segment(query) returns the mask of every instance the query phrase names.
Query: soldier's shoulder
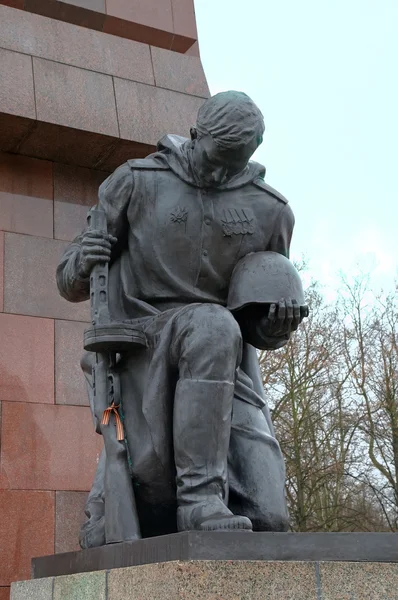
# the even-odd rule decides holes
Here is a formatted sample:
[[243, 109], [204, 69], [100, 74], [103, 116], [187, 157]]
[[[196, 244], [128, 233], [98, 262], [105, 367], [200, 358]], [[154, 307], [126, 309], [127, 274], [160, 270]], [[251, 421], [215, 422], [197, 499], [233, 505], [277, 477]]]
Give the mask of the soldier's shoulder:
[[131, 159], [126, 162], [131, 170], [169, 170], [170, 168], [166, 162], [156, 157], [157, 156], [151, 157], [152, 156], [145, 158]]
[[254, 185], [258, 188], [262, 190], [272, 197], [281, 202], [285, 204], [288, 204], [288, 200], [279, 192], [266, 183], [262, 177], [257, 177], [253, 182]]

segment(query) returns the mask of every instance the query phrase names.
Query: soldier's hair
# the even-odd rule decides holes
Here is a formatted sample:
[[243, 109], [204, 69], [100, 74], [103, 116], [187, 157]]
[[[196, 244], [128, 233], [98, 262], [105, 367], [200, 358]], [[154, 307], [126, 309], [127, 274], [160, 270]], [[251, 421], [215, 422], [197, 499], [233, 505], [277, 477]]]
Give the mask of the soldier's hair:
[[226, 149], [244, 146], [256, 139], [257, 145], [261, 144], [265, 127], [263, 115], [259, 109], [249, 96], [242, 92], [234, 91], [228, 91], [219, 93], [206, 100], [199, 110], [197, 120], [197, 129], [199, 137], [207, 133], [211, 135], [217, 145]]

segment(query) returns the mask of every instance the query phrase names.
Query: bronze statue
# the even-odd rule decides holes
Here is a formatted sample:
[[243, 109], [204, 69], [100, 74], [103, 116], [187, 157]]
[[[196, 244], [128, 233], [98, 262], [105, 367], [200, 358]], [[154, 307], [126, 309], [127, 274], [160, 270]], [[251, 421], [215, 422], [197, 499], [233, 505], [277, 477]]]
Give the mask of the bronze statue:
[[117, 169], [100, 187], [97, 218], [104, 218], [105, 227], [90, 226], [69, 245], [56, 272], [60, 294], [74, 303], [90, 298], [90, 277], [100, 265], [109, 264], [109, 278], [91, 277], [92, 297], [96, 281], [103, 286], [108, 314], [101, 326], [97, 301], [93, 300], [93, 327], [86, 333], [86, 352], [82, 360], [97, 431], [104, 434], [105, 446], [85, 509], [88, 520], [81, 531], [82, 548], [185, 530], [235, 530], [284, 531], [289, 527], [284, 490], [284, 462], [265, 401], [255, 347], [273, 350], [283, 346], [306, 314], [300, 278], [288, 258], [294, 218], [286, 199], [264, 182], [265, 168], [249, 159], [263, 139], [264, 123], [260, 110], [246, 94], [231, 91], [215, 95], [203, 103], [189, 139], [169, 134], [159, 142], [157, 152], [144, 159], [131, 160]]

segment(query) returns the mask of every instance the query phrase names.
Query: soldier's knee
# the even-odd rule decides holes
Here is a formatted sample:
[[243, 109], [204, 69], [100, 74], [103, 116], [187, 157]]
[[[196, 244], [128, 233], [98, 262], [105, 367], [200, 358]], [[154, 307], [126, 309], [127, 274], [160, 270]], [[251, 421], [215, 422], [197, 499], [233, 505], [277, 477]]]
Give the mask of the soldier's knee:
[[213, 350], [219, 354], [225, 351], [229, 351], [233, 349], [237, 351], [240, 349], [242, 341], [240, 329], [238, 324], [229, 310], [222, 306], [214, 304], [204, 304], [195, 308], [192, 313], [193, 334], [197, 336], [197, 341], [207, 345], [210, 352]]

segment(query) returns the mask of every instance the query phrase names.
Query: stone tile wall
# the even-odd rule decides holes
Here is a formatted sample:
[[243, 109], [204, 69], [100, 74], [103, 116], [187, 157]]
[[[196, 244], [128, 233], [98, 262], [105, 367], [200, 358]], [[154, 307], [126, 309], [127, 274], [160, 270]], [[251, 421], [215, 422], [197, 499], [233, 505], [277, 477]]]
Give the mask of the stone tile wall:
[[397, 600], [398, 564], [383, 563], [268, 561], [189, 561], [153, 564], [52, 578], [41, 579], [13, 584], [11, 600], [82, 600], [161, 600], [168, 598], [175, 600], [363, 600]]
[[[70, 304], [59, 296], [55, 281], [55, 270], [64, 247], [83, 229], [88, 208], [96, 202], [98, 187], [108, 174], [129, 158], [144, 157], [153, 151], [159, 138], [168, 132], [187, 136], [197, 112], [209, 92], [199, 56], [193, 0], [0, 0], [0, 567], [0, 600], [8, 600], [10, 582], [29, 578], [31, 557], [77, 549], [77, 539], [85, 502], [102, 445], [101, 437], [95, 434], [80, 365], [83, 332], [90, 315], [87, 303]], [[45, 582], [42, 593], [51, 590]]]
[[0, 464], [0, 600], [8, 599], [10, 581], [30, 578], [30, 559], [35, 556], [78, 549], [78, 531], [84, 516], [84, 503], [91, 484], [102, 444], [102, 438], [95, 434], [80, 363], [83, 334], [89, 315], [87, 303], [73, 305], [61, 299], [55, 285], [55, 269], [63, 249], [84, 226], [88, 208], [96, 202], [98, 186], [108, 176], [106, 172], [68, 166], [18, 155], [0, 153]]
[[17, 9], [27, 11], [52, 18], [52, 19], [70, 23], [94, 30], [103, 32], [183, 53], [187, 52], [197, 43], [197, 33], [194, 6], [194, 0], [47, 0], [0, 0], [0, 4]]

